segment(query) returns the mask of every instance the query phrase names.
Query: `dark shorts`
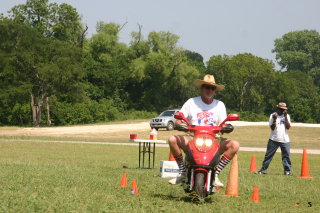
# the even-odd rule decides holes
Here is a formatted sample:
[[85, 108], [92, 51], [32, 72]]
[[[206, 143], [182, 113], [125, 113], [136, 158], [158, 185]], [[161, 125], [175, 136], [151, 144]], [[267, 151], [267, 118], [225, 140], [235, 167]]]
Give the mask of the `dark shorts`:
[[228, 138], [220, 137], [215, 137], [216, 140], [219, 144], [227, 140], [228, 140]]

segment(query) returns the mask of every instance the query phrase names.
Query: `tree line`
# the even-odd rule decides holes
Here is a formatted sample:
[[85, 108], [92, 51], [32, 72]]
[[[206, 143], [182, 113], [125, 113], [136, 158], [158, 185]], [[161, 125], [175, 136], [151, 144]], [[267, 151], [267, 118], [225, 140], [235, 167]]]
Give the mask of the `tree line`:
[[47, 0], [27, 0], [25, 4], [15, 6], [8, 12], [8, 16], [0, 15], [0, 125], [62, 125], [100, 122], [121, 119], [148, 118], [165, 109], [179, 108], [188, 98], [199, 95], [192, 83], [195, 79], [201, 79], [206, 74], [213, 74], [217, 82], [226, 85], [226, 90], [216, 94], [226, 105], [229, 112], [240, 112], [243, 118], [249, 120], [265, 120], [280, 100], [287, 103], [293, 120], [299, 122], [320, 122], [320, 34], [314, 30], [307, 30], [290, 32], [275, 40], [273, 51], [282, 70], [277, 70], [272, 62], [249, 53], [233, 55], [213, 55], [205, 64], [202, 56], [198, 53], [179, 46], [179, 36], [165, 31], [151, 32], [145, 37], [142, 32], [142, 25], [138, 24], [136, 32], [132, 32], [130, 44], [119, 42], [119, 34], [125, 24], [97, 22], [96, 33], [90, 37], [86, 36], [88, 28], [82, 23], [80, 14], [71, 5], [51, 3]]

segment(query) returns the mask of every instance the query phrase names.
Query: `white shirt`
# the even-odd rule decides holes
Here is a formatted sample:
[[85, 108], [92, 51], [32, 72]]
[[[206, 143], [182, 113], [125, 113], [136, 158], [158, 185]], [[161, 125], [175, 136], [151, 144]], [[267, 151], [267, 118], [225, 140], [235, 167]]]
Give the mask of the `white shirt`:
[[200, 96], [198, 97], [190, 98], [183, 106], [180, 110], [191, 124], [191, 125], [202, 126], [215, 126], [219, 125], [222, 121], [226, 119], [227, 115], [226, 114], [226, 108], [223, 102], [215, 99], [213, 101], [211, 104], [207, 104], [203, 102]]
[[[286, 143], [290, 142], [286, 127], [285, 126], [285, 119], [284, 115], [278, 115], [276, 121], [276, 125], [275, 129], [271, 131], [270, 136], [269, 138], [274, 141], [279, 142]], [[271, 126], [274, 120], [272, 116], [274, 114], [273, 112], [270, 116], [269, 121], [269, 125]], [[289, 114], [287, 114], [287, 118], [289, 123], [291, 124], [290, 118]]]

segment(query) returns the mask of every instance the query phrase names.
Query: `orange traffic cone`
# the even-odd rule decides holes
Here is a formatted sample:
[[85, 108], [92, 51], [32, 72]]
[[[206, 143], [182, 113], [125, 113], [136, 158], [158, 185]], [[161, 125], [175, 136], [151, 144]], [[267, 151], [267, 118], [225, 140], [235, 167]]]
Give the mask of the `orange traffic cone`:
[[306, 148], [303, 148], [302, 164], [301, 169], [301, 174], [300, 178], [314, 178], [310, 176], [308, 164], [307, 152]]
[[169, 161], [176, 161], [171, 151], [170, 152], [169, 157]]
[[237, 154], [233, 157], [232, 161], [229, 174], [228, 181], [225, 194], [227, 196], [239, 196], [238, 191], [238, 159]]
[[123, 173], [123, 175], [120, 183], [120, 187], [127, 187], [127, 177], [126, 173]]
[[253, 155], [252, 156], [250, 167], [250, 172], [256, 172], [257, 171], [256, 164], [256, 157], [257, 156]]
[[135, 179], [132, 180], [131, 192], [132, 196], [134, 193], [134, 195], [138, 195], [139, 194], [138, 189], [138, 187]]
[[216, 191], [217, 193], [220, 192], [220, 187], [216, 187]]
[[254, 189], [253, 193], [251, 198], [252, 202], [259, 203], [260, 201], [258, 189], [258, 186], [255, 186]]

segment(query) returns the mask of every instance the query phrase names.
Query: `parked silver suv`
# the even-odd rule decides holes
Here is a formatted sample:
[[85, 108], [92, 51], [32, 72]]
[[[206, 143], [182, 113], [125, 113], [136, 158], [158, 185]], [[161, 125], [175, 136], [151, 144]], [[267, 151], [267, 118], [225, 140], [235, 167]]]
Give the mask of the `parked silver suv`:
[[167, 110], [163, 112], [157, 117], [151, 119], [150, 122], [150, 126], [151, 128], [155, 128], [157, 130], [160, 128], [165, 128], [169, 131], [173, 130], [176, 119], [174, 118], [174, 114], [175, 112], [179, 112], [179, 109], [175, 109], [171, 110]]

